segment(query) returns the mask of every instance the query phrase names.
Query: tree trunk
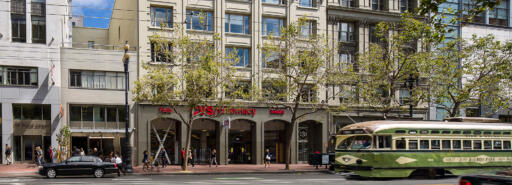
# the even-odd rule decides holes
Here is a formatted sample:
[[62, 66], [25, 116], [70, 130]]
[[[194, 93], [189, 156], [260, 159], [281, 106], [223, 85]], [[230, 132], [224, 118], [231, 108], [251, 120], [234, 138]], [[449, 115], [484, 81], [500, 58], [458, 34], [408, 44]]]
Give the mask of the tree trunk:
[[286, 133], [287, 139], [286, 137], [285, 150], [286, 154], [285, 155], [285, 160], [286, 164], [285, 166], [285, 170], [290, 170], [291, 156], [292, 153], [291, 148], [291, 144], [293, 141], [294, 121], [295, 122], [293, 118], [292, 117], [292, 122], [287, 125], [288, 128], [285, 130], [289, 131]]
[[456, 102], [452, 108], [450, 112], [450, 117], [455, 117], [460, 106], [460, 103]]
[[184, 149], [185, 155], [183, 161], [182, 167], [183, 171], [187, 171], [188, 167], [189, 152], [188, 151], [190, 150], [191, 140], [192, 124], [191, 126], [192, 122], [193, 121], [189, 121], [189, 124], [187, 126], [187, 134], [185, 150]]

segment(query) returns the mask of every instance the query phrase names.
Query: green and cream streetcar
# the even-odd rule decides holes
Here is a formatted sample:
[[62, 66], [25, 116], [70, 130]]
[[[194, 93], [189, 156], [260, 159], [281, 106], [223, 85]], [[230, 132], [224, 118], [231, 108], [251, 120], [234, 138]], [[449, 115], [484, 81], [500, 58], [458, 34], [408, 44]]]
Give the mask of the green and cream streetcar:
[[413, 174], [433, 176], [448, 173], [456, 175], [502, 170], [512, 166], [512, 152], [511, 148], [512, 134], [512, 124], [500, 123], [416, 121], [371, 121], [349, 125], [342, 128], [337, 134], [335, 159], [337, 170], [348, 170], [364, 177], [407, 177]]

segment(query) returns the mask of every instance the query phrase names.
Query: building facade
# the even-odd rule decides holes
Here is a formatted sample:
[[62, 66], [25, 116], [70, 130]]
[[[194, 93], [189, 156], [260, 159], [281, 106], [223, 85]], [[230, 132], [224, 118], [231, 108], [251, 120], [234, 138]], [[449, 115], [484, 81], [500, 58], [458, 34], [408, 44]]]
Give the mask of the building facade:
[[[62, 15], [68, 15], [71, 11], [68, 1], [56, 0], [14, 0], [0, 2], [0, 87], [2, 150], [4, 155], [6, 143], [13, 148], [15, 161], [33, 161], [35, 156], [34, 149], [37, 145], [46, 148], [52, 146], [57, 147], [56, 136], [61, 124], [61, 76], [60, 69], [61, 65], [60, 48], [69, 45], [71, 40], [71, 24], [69, 18]], [[2, 157], [4, 164], [6, 158]]]

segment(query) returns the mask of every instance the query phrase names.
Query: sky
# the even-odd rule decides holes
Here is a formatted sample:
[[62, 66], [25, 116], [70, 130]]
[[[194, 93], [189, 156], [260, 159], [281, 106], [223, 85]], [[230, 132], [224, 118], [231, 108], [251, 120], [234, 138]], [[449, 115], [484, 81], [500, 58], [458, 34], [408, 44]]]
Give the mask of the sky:
[[114, 0], [73, 0], [72, 3], [73, 8], [72, 9], [72, 15], [80, 15], [84, 16], [84, 26], [87, 27], [108, 28]]

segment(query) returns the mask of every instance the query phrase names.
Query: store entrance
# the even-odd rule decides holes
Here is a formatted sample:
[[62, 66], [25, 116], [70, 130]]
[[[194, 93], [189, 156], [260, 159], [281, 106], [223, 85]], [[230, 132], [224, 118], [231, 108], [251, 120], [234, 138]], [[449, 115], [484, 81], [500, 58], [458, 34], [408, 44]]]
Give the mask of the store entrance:
[[95, 147], [98, 151], [98, 158], [99, 156], [102, 160], [112, 152], [115, 153], [120, 153], [120, 151], [115, 151], [114, 146], [114, 138], [112, 137], [90, 137], [89, 140], [89, 147], [87, 153], [87, 154], [92, 155], [94, 155], [94, 149]]
[[272, 121], [266, 122], [264, 125], [264, 153], [267, 149], [270, 151], [271, 157], [271, 162], [274, 163], [285, 163], [285, 146], [286, 136], [287, 132], [285, 127], [287, 123], [283, 121], [278, 120], [274, 120]]
[[254, 123], [250, 121], [246, 120], [235, 120], [231, 122], [231, 127], [229, 130], [229, 135], [228, 162], [232, 164], [249, 164], [253, 163], [253, 159], [254, 154], [253, 143], [252, 144], [254, 133]]
[[[166, 118], [159, 118], [152, 121], [150, 131], [151, 134], [150, 155], [160, 163], [164, 160], [169, 164], [180, 164], [180, 152], [181, 150], [179, 142], [181, 126], [177, 120]], [[164, 150], [167, 155], [165, 158]], [[170, 159], [167, 162], [167, 157]], [[160, 147], [162, 143], [163, 148]]]
[[24, 136], [23, 137], [24, 155], [24, 161], [28, 162], [31, 161], [35, 161], [36, 154], [35, 153], [35, 149], [37, 146], [42, 147], [42, 140], [41, 142], [42, 136], [26, 135]]
[[217, 149], [217, 156], [219, 156], [219, 152], [218, 145], [219, 141], [218, 134], [218, 130], [217, 128], [219, 124], [218, 122], [210, 119], [199, 119], [194, 121], [192, 125], [191, 148], [191, 152], [195, 163], [199, 164], [200, 163], [206, 164], [209, 163], [212, 149]]
[[298, 161], [305, 163], [308, 161], [310, 155], [316, 152], [322, 152], [322, 124], [314, 121], [307, 121], [299, 123], [297, 138], [298, 142]]

